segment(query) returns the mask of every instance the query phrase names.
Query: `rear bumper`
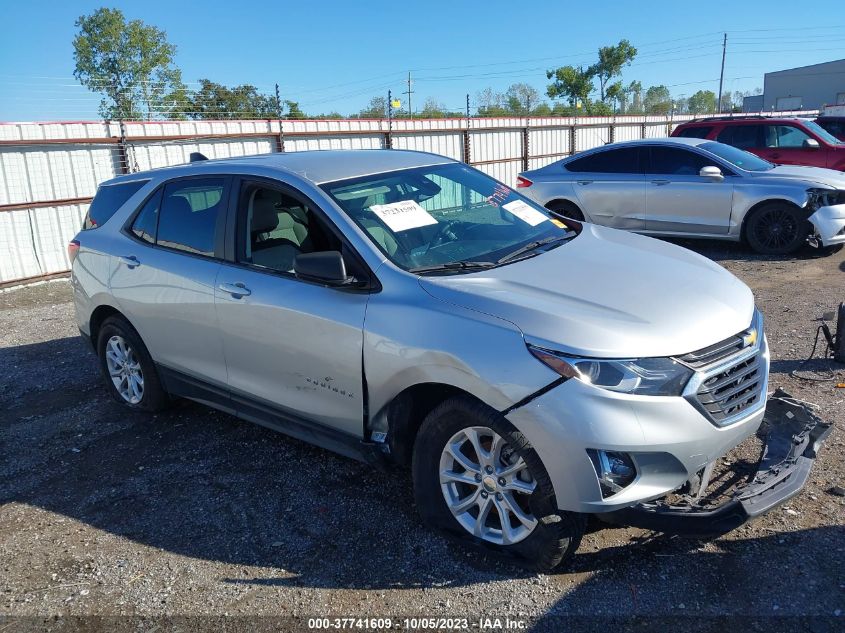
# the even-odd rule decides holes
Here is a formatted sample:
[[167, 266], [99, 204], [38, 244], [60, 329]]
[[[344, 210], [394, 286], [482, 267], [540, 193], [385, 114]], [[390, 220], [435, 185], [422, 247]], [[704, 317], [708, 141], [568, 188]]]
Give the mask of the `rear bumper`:
[[845, 204], [830, 206], [820, 208], [808, 218], [813, 225], [816, 231], [815, 237], [825, 246], [845, 243]]
[[722, 534], [736, 528], [750, 519], [765, 513], [796, 495], [803, 487], [808, 479], [818, 450], [833, 426], [821, 420], [807, 407], [797, 403], [785, 392], [778, 390], [768, 402], [763, 422], [758, 433], [765, 441], [765, 448], [756, 473], [748, 484], [734, 491], [732, 498], [719, 506], [706, 507], [691, 503], [680, 505], [669, 505], [658, 500], [600, 515], [602, 520], [616, 524], [633, 526], [666, 533], [708, 536]]

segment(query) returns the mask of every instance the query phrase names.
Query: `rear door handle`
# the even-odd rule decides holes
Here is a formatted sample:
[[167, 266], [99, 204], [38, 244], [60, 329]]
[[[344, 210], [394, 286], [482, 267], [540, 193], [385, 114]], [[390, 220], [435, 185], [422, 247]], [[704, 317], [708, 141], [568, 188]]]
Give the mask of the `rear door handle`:
[[591, 180], [579, 180], [578, 179], [577, 184], [582, 185], [588, 185], [593, 183], [595, 181]]
[[220, 283], [218, 289], [229, 294], [234, 298], [238, 299], [247, 296], [251, 295], [251, 290], [245, 287], [244, 283], [238, 282], [233, 284], [227, 283]]
[[780, 156], [780, 154], [778, 153], [772, 153], [771, 156], [773, 158], [779, 158]]
[[668, 185], [672, 181], [668, 180], [662, 179], [658, 179], [656, 180], [652, 180], [651, 183], [658, 186]]
[[119, 256], [119, 260], [130, 269], [133, 269], [141, 264], [137, 257], [133, 256]]

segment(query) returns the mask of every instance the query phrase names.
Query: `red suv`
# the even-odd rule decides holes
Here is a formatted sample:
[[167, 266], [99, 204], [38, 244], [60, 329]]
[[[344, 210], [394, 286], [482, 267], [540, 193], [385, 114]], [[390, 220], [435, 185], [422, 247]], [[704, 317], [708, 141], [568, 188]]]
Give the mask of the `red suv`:
[[751, 152], [773, 163], [816, 166], [845, 171], [845, 144], [810, 119], [754, 116], [750, 117], [719, 117], [689, 121], [678, 126], [671, 134], [675, 137], [689, 137], [713, 140]]

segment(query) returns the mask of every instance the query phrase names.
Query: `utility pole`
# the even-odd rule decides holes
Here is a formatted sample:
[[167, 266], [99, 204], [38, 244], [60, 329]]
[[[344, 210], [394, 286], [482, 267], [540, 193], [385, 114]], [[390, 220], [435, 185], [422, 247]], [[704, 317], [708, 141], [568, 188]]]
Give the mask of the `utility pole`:
[[277, 82], [275, 85], [275, 97], [277, 114], [277, 118], [280, 119], [282, 118], [282, 107], [281, 103], [280, 94], [279, 84]]
[[411, 70], [408, 73], [407, 85], [408, 87], [404, 94], [407, 94], [408, 97], [407, 101], [408, 105], [408, 109], [410, 118], [413, 118], [413, 112], [411, 102], [411, 95], [414, 91], [411, 88], [412, 84], [411, 75]]
[[723, 43], [723, 52], [722, 57], [720, 78], [719, 85], [719, 92], [718, 96], [717, 109], [718, 113], [722, 114], [722, 96], [724, 75], [724, 71], [726, 51], [727, 34], [724, 32]]

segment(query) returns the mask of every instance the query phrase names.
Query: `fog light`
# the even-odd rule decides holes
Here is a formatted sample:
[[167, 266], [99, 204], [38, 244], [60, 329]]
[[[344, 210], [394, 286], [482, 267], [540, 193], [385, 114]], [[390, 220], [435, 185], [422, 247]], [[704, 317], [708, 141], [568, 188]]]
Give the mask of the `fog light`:
[[629, 455], [619, 452], [613, 452], [594, 449], [586, 449], [594, 467], [600, 484], [603, 499], [619, 492], [633, 482], [636, 477], [636, 469]]

